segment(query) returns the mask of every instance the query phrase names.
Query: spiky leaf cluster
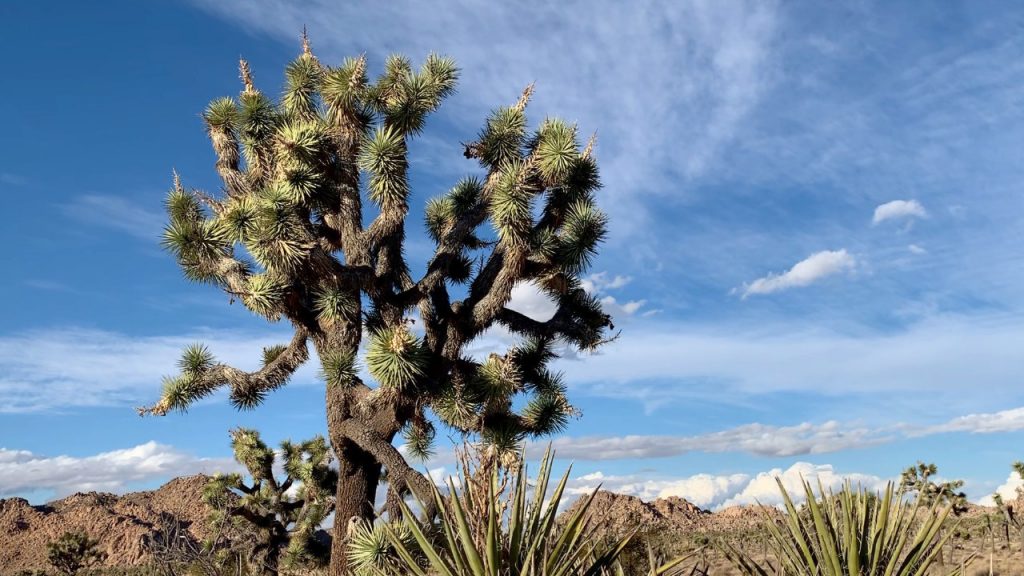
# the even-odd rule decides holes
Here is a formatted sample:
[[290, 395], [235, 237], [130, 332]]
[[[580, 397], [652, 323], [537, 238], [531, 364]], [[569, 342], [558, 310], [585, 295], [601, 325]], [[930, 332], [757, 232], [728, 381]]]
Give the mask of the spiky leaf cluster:
[[[287, 566], [302, 566], [321, 563], [326, 560], [327, 550], [315, 536], [321, 524], [334, 508], [333, 498], [338, 479], [336, 471], [330, 466], [331, 453], [327, 442], [320, 436], [301, 443], [282, 442], [278, 453], [265, 444], [255, 430], [240, 428], [232, 431], [232, 447], [236, 460], [245, 467], [251, 479], [248, 484], [241, 474], [220, 474], [213, 477], [204, 488], [203, 499], [211, 508], [211, 523], [229, 522], [245, 524], [248, 529], [245, 533], [255, 533], [258, 539], [250, 548], [250, 552], [259, 562], [275, 564], [280, 560]], [[275, 466], [280, 466], [284, 475], [283, 479], [276, 474]]]

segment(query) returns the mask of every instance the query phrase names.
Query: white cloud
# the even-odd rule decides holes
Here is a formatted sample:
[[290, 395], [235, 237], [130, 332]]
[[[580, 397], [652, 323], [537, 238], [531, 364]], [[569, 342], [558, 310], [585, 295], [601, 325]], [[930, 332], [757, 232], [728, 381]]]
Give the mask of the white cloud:
[[783, 470], [778, 468], [752, 475], [742, 473], [717, 475], [699, 474], [681, 478], [652, 478], [639, 475], [607, 475], [601, 472], [596, 472], [570, 479], [567, 491], [573, 494], [586, 494], [598, 487], [608, 491], [636, 496], [646, 501], [673, 496], [680, 497], [705, 509], [718, 510], [730, 506], [758, 504], [778, 506], [783, 501], [775, 478], [779, 478], [796, 503], [804, 501], [801, 477], [817, 488], [818, 479], [828, 489], [839, 489], [847, 479], [855, 485], [859, 485], [871, 490], [883, 489], [887, 480], [872, 475], [857, 473], [839, 473], [831, 465], [798, 462]]
[[824, 251], [818, 252], [799, 262], [787, 271], [781, 274], [771, 274], [745, 285], [742, 290], [742, 298], [757, 294], [768, 294], [791, 288], [807, 286], [823, 278], [845, 271], [853, 269], [857, 261], [844, 249], [834, 251]]
[[[443, 111], [459, 134], [453, 140], [472, 138], [492, 107], [513, 102], [524, 86], [535, 80], [537, 87], [531, 108], [534, 121], [553, 114], [577, 122], [585, 134], [599, 129], [598, 155], [602, 157], [603, 203], [619, 216], [612, 221], [613, 234], [647, 233], [642, 196], [675, 193], [680, 181], [706, 173], [734, 137], [771, 84], [775, 68], [773, 53], [779, 23], [777, 2], [710, 2], [699, 0], [641, 5], [609, 1], [559, 3], [558, 9], [539, 1], [509, 4], [459, 0], [447, 3], [442, 11], [426, 3], [404, 1], [356, 5], [325, 0], [296, 4], [271, 0], [194, 0], [200, 7], [255, 32], [273, 35], [298, 50], [298, 33], [308, 24], [315, 52], [328, 63], [368, 51], [371, 66], [378, 69], [389, 51], [404, 52], [417, 61], [433, 50], [454, 56], [464, 71], [458, 94]], [[263, 83], [270, 87], [279, 72], [274, 70]], [[653, 75], [651, 70], [672, 71]]]
[[606, 270], [601, 272], [594, 273], [583, 279], [581, 283], [586, 292], [592, 294], [596, 294], [618, 289], [627, 285], [632, 281], [632, 277], [621, 275], [616, 275], [611, 278]]
[[85, 457], [60, 456], [46, 457], [22, 450], [0, 449], [0, 496], [41, 492], [57, 497], [80, 491], [122, 492], [133, 483], [162, 480], [173, 477], [201, 473], [236, 471], [240, 468], [233, 460], [225, 458], [202, 458], [191, 455], [169, 446], [151, 441], [131, 448], [116, 450]]
[[118, 196], [106, 195], [85, 195], [74, 198], [71, 202], [60, 206], [66, 216], [92, 225], [104, 227], [123, 232], [144, 240], [155, 241], [160, 238], [166, 221], [165, 216], [161, 213], [149, 210]]
[[[73, 329], [35, 331], [16, 335], [0, 336], [0, 413], [50, 410], [64, 407], [137, 404], [155, 402], [159, 395], [162, 376], [175, 373], [182, 350], [196, 341], [206, 343], [219, 360], [243, 369], [258, 369], [262, 347], [288, 341], [291, 336], [270, 334], [260, 336], [237, 332], [201, 332], [180, 336], [137, 336], [97, 330]], [[308, 361], [293, 378], [294, 382], [309, 382], [315, 379], [316, 364]]]
[[881, 490], [889, 480], [870, 475], [857, 473], [839, 473], [830, 465], [817, 465], [805, 462], [797, 462], [785, 470], [777, 469], [760, 473], [751, 479], [744, 488], [722, 502], [721, 507], [756, 504], [775, 505], [782, 505], [782, 497], [776, 479], [780, 480], [787, 491], [796, 502], [802, 502], [803, 483], [804, 479], [817, 489], [819, 480], [826, 489], [839, 489], [847, 481], [870, 490]]
[[[1000, 485], [996, 488], [995, 493], [999, 494], [1006, 503], [1017, 498], [1024, 489], [1024, 480], [1016, 471], [1012, 471], [1009, 475], [1005, 482]], [[987, 495], [979, 500], [978, 503], [985, 506], [995, 506], [995, 501], [992, 495]]]
[[906, 248], [913, 254], [918, 255], [922, 255], [927, 254], [927, 250], [924, 248], [916, 244], [911, 244]]
[[533, 282], [520, 282], [513, 287], [510, 301], [506, 306], [510, 309], [521, 313], [535, 320], [543, 322], [548, 320], [557, 312], [558, 306], [556, 302], [546, 294]]
[[876, 225], [886, 220], [899, 219], [927, 218], [928, 214], [924, 207], [916, 200], [895, 200], [876, 206], [871, 224]]
[[894, 438], [893, 431], [855, 426], [830, 421], [822, 424], [803, 423], [795, 426], [775, 426], [753, 423], [721, 431], [691, 436], [663, 436], [635, 435], [616, 437], [560, 437], [551, 442], [559, 457], [572, 460], [606, 460], [639, 459], [673, 457], [692, 452], [716, 453], [721, 452], [743, 452], [760, 456], [777, 457], [825, 453], [871, 446], [890, 441]]
[[971, 414], [955, 418], [943, 424], [924, 429], [920, 434], [933, 434], [949, 432], [965, 432], [975, 434], [1010, 432], [1024, 430], [1024, 406], [992, 413], [983, 413]]

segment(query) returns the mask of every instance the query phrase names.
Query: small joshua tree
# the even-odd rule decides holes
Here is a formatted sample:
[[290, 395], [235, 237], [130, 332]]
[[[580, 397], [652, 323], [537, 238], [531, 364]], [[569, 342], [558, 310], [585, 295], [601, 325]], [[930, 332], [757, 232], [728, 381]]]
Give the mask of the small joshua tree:
[[938, 474], [937, 466], [933, 463], [925, 463], [920, 461], [914, 466], [910, 466], [902, 472], [900, 486], [909, 493], [919, 494], [924, 504], [930, 505], [936, 502], [948, 502], [954, 515], [959, 515], [967, 510], [967, 501], [966, 494], [960, 490], [964, 484], [963, 480], [955, 480], [939, 483], [934, 482], [931, 478]]
[[275, 452], [262, 441], [257, 431], [246, 429], [232, 430], [232, 446], [236, 460], [245, 466], [252, 478], [252, 483], [247, 485], [240, 474], [215, 475], [204, 489], [204, 500], [212, 507], [211, 520], [215, 526], [230, 522], [239, 523], [248, 528], [244, 533], [257, 534], [255, 541], [246, 542], [254, 564], [267, 574], [276, 574], [280, 565], [295, 566], [325, 563], [329, 556], [329, 550], [315, 538], [316, 532], [333, 509], [333, 497], [338, 479], [337, 474], [330, 466], [331, 456], [326, 442], [321, 436], [297, 445], [285, 440], [281, 445], [281, 463], [286, 477], [279, 481], [274, 474]]
[[[1017, 530], [1020, 535], [1020, 544], [1022, 553], [1024, 553], [1024, 509], [1018, 504], [1024, 501], [1024, 488], [1017, 488], [1017, 494], [1018, 498], [1012, 502], [1006, 502], [999, 493], [993, 494], [993, 499], [1004, 520], [1004, 528], [1008, 546], [1009, 544], [1009, 532], [1011, 528]], [[1015, 462], [1012, 466], [1013, 471], [1017, 473], [1020, 478], [1024, 479], [1024, 462]]]
[[[284, 95], [276, 102], [256, 88], [248, 64], [241, 62], [243, 89], [238, 98], [215, 99], [203, 115], [223, 184], [222, 196], [186, 189], [177, 177], [166, 201], [169, 218], [163, 241], [190, 280], [212, 284], [262, 318], [290, 323], [295, 335], [288, 344], [266, 349], [262, 367], [250, 373], [219, 362], [200, 344], [185, 350], [180, 374], [167, 378], [159, 401], [140, 412], [161, 415], [184, 409], [223, 386], [229, 389], [232, 404], [243, 410], [255, 407], [309, 358], [308, 343], [317, 351], [326, 388], [327, 429], [341, 477], [336, 494], [335, 534], [343, 534], [351, 518], [371, 519], [382, 469], [386, 469], [391, 503], [411, 490], [433, 513], [431, 482], [413, 469], [391, 442], [401, 432], [415, 455], [429, 452], [436, 421], [497, 448], [495, 454], [513, 453], [525, 438], [559, 431], [575, 413], [560, 375], [547, 368], [560, 344], [591, 351], [606, 342], [611, 319], [581, 282], [606, 232], [606, 216], [595, 207], [594, 192], [600, 186], [592, 143], [582, 147], [575, 126], [553, 118], [528, 131], [525, 113], [532, 86], [511, 106], [498, 107], [463, 153], [483, 174], [462, 179], [450, 191], [425, 203], [425, 226], [436, 247], [417, 278], [404, 254], [411, 200], [408, 142], [422, 131], [426, 119], [455, 89], [459, 71], [451, 59], [430, 55], [417, 71], [405, 57], [391, 56], [375, 83], [368, 79], [365, 58], [348, 59], [336, 68], [320, 62], [304, 39], [302, 54], [287, 67]], [[533, 319], [508, 307], [513, 287], [532, 282], [556, 304], [556, 312], [547, 320]], [[467, 352], [470, 342], [497, 325], [521, 339], [504, 353], [476, 359]], [[346, 567], [344, 538], [334, 539], [331, 573], [341, 574]], [[372, 379], [365, 382], [355, 364], [363, 338], [367, 339], [365, 365]], [[364, 225], [364, 199], [372, 203], [370, 224]]]
[[50, 564], [62, 574], [75, 575], [81, 570], [100, 563], [106, 558], [106, 553], [98, 549], [98, 540], [93, 539], [82, 529], [66, 532], [56, 540], [47, 544], [47, 557]]

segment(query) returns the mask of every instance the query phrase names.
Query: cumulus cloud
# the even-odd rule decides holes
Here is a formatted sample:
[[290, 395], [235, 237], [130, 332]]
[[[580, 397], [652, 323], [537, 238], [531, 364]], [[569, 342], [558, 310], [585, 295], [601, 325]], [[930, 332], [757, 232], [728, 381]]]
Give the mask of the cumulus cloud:
[[551, 318], [557, 311], [558, 305], [551, 297], [546, 294], [533, 282], [519, 282], [512, 288], [510, 301], [506, 306], [535, 320], [543, 322]]
[[798, 496], [803, 490], [802, 482], [806, 480], [816, 487], [819, 482], [827, 489], [839, 489], [847, 481], [871, 490], [883, 489], [888, 480], [872, 475], [856, 473], [838, 473], [831, 464], [817, 465], [805, 462], [797, 462], [785, 470], [777, 469], [757, 474], [740, 491], [721, 502], [721, 507], [756, 504], [775, 505], [782, 505], [782, 499], [776, 479], [780, 480], [787, 491], [797, 502], [804, 499]]
[[928, 214], [923, 205], [916, 200], [895, 200], [876, 206], [871, 224], [875, 225], [888, 220], [895, 220], [919, 218], [927, 218]]
[[[1003, 500], [1007, 502], [1016, 499], [1021, 492], [1024, 491], [1024, 480], [1016, 471], [1012, 471], [1009, 475], [1005, 482], [998, 486], [994, 492], [1002, 497]], [[985, 506], [995, 506], [995, 499], [991, 494], [979, 499], [978, 503]]]
[[917, 255], [922, 255], [927, 254], [927, 250], [919, 245], [915, 244], [910, 244], [907, 248], [910, 253]]
[[237, 463], [227, 458], [200, 458], [169, 446], [151, 441], [131, 448], [116, 450], [85, 457], [74, 457], [65, 455], [49, 457], [35, 454], [29, 451], [0, 448], [0, 496], [42, 492], [58, 497], [81, 491], [123, 492], [133, 484], [191, 474], [239, 471]]
[[629, 284], [632, 280], [631, 276], [618, 275], [610, 276], [607, 271], [604, 271], [592, 274], [582, 280], [581, 283], [585, 291], [592, 294], [602, 293], [607, 291], [621, 288]]
[[782, 504], [782, 498], [775, 478], [779, 478], [796, 503], [803, 502], [802, 477], [816, 487], [819, 480], [828, 489], [838, 489], [847, 481], [871, 490], [883, 489], [888, 480], [872, 475], [853, 472], [838, 472], [832, 465], [797, 462], [784, 470], [779, 468], [751, 475], [742, 473], [717, 475], [700, 474], [679, 478], [652, 478], [639, 475], [606, 475], [600, 471], [572, 478], [567, 489], [568, 493], [581, 495], [588, 493], [600, 485], [602, 489], [618, 493], [636, 496], [646, 501], [673, 496], [685, 499], [703, 508], [715, 510], [738, 505], [760, 504], [775, 506]]
[[796, 287], [804, 287], [822, 279], [854, 268], [856, 264], [856, 259], [844, 249], [833, 251], [824, 251], [818, 252], [799, 262], [787, 271], [781, 274], [773, 273], [745, 285], [742, 289], [742, 298], [757, 294], [768, 294]]

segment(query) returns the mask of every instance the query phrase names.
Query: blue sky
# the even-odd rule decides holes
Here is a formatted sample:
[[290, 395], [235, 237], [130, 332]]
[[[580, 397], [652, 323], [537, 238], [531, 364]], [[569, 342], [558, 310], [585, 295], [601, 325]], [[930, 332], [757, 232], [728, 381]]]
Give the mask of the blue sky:
[[[555, 442], [562, 456], [575, 461], [573, 489], [604, 486], [649, 498], [676, 493], [708, 507], [772, 497], [772, 474], [883, 482], [917, 460], [934, 461], [944, 476], [965, 479], [972, 500], [1021, 483], [1007, 474], [1022, 452], [1024, 343], [1024, 161], [1024, 8], [1010, 2], [747, 2], [743, 1], [503, 3], [478, 1], [362, 3], [218, 0], [125, 2], [5, 3], [0, 9], [0, 47], [5, 56], [0, 181], [7, 217], [0, 231], [5, 275], [0, 302], [0, 496], [21, 495], [38, 502], [79, 489], [124, 490], [156, 485], [170, 476], [229, 467], [228, 428], [257, 426], [269, 440], [306, 437], [324, 430], [322, 390], [311, 367], [253, 412], [239, 413], [217, 398], [182, 415], [140, 419], [131, 407], [154, 401], [182, 346], [201, 339], [220, 357], [244, 367], [257, 364], [260, 347], [289, 339], [285, 327], [266, 324], [212, 289], [188, 284], [158, 243], [172, 167], [190, 185], [216, 192], [219, 186], [199, 115], [209, 99], [238, 92], [237, 58], [247, 58], [263, 91], [275, 93], [305, 24], [320, 60], [330, 63], [364, 52], [374, 72], [393, 51], [418, 61], [432, 50], [454, 56], [463, 68], [461, 85], [412, 147], [414, 199], [422, 202], [478, 168], [462, 157], [459, 142], [472, 139], [491, 108], [515, 101], [524, 86], [536, 81], [531, 117], [561, 116], [596, 134], [604, 184], [599, 201], [612, 217], [611, 235], [588, 280], [624, 332], [598, 356], [561, 361], [582, 416]], [[422, 264], [432, 248], [420, 230], [411, 236], [408, 255]], [[521, 309], [542, 313], [546, 303], [525, 286], [515, 300]], [[482, 352], [506, 342], [495, 332], [478, 343]], [[428, 467], [446, 466], [443, 452]]]

